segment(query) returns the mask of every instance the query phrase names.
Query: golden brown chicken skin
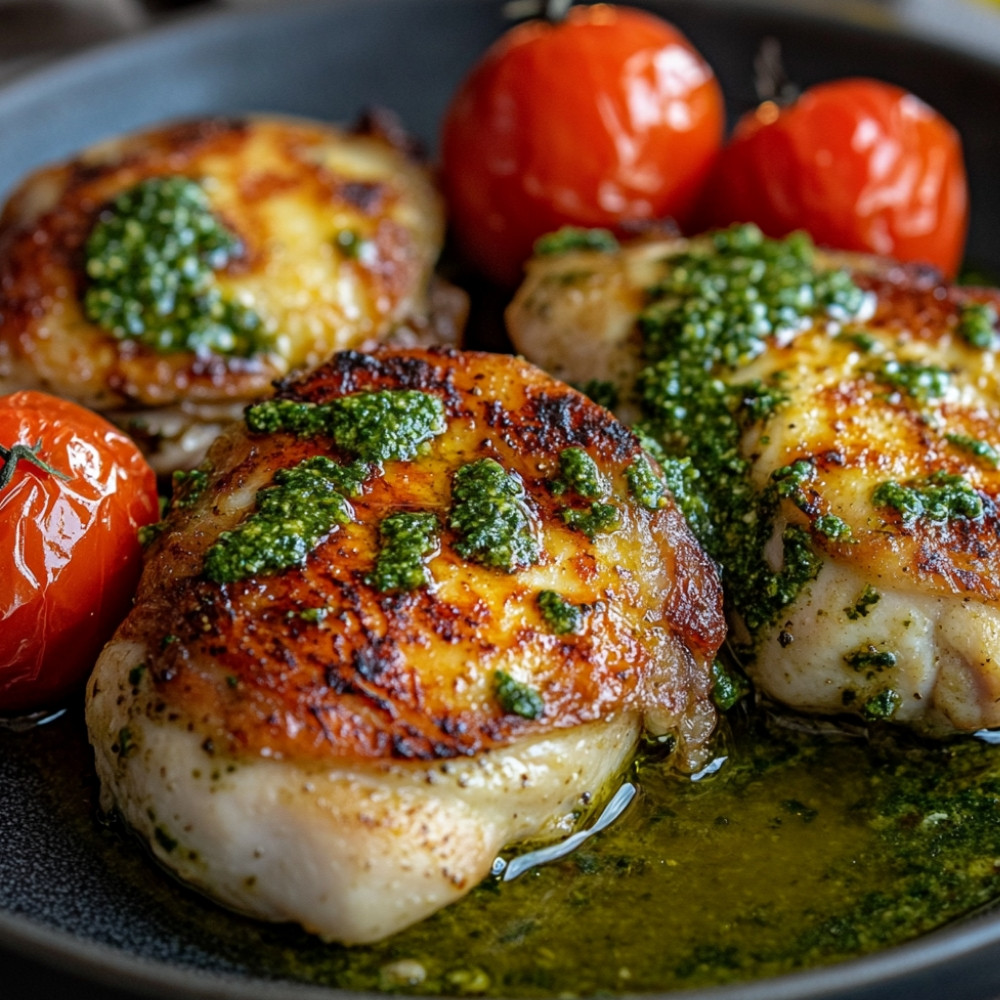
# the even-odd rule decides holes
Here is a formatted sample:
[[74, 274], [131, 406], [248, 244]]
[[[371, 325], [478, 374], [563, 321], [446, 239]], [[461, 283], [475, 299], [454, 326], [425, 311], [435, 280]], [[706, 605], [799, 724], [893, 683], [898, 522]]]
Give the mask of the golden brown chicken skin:
[[[345, 351], [298, 381], [287, 382], [212, 447], [202, 474], [181, 481], [162, 534], [151, 546], [134, 609], [104, 652], [89, 689], [88, 721], [106, 797], [156, 845], [156, 823], [204, 857], [226, 854], [196, 872], [172, 855], [163, 860], [225, 901], [263, 916], [298, 920], [327, 937], [363, 941], [414, 920], [464, 891], [485, 874], [503, 843], [569, 829], [583, 802], [596, 801], [633, 752], [641, 730], [675, 738], [680, 766], [698, 766], [714, 724], [711, 666], [724, 631], [715, 567], [701, 551], [632, 434], [607, 411], [519, 359], [483, 353], [382, 350], [369, 354]], [[322, 818], [302, 819], [298, 803], [285, 804], [285, 830], [302, 827], [302, 838], [333, 838], [333, 859], [320, 862], [327, 909], [274, 903], [261, 886], [277, 881], [246, 858], [232, 856], [232, 832], [211, 834], [226, 796], [207, 779], [191, 780], [192, 771], [224, 773], [231, 764], [245, 784], [231, 799], [256, 814], [261, 787], [280, 802], [334, 781]], [[247, 572], [234, 544], [289, 469], [312, 468], [317, 460], [359, 473], [341, 495], [346, 513], [288, 566]], [[401, 516], [428, 531], [406, 573], [389, 559], [389, 524]], [[416, 899], [388, 918], [381, 887], [412, 877], [421, 887]], [[377, 403], [392, 410], [385, 422], [369, 424], [358, 410], [340, 427], [336, 408]], [[286, 502], [279, 516], [291, 530], [310, 516], [301, 495]], [[414, 831], [414, 809], [430, 824], [441, 836]], [[265, 563], [284, 543], [273, 539], [263, 546]], [[376, 857], [389, 873], [365, 878]], [[318, 434], [309, 420], [334, 413]], [[366, 823], [374, 796], [382, 819]], [[255, 892], [238, 889], [253, 871]], [[313, 810], [323, 795], [306, 796]]]
[[[739, 232], [690, 241], [638, 242], [613, 253], [577, 252], [535, 260], [508, 314], [512, 339], [527, 358], [570, 379], [614, 378], [621, 392], [622, 414], [640, 421], [726, 486], [710, 490], [705, 538], [714, 533], [730, 603], [733, 640], [760, 691], [800, 711], [893, 720], [935, 734], [1000, 726], [1000, 514], [1000, 347], [1000, 292], [946, 285], [935, 272], [869, 257], [811, 250], [806, 271], [788, 256], [769, 273], [766, 254], [786, 252], [767, 243], [713, 258], [712, 241], [740, 240]], [[654, 343], [675, 301], [663, 295], [680, 265], [698, 274], [706, 253], [720, 287], [740, 287], [745, 274], [756, 274], [752, 313], [741, 291], [718, 310], [718, 330], [736, 346], [754, 320], [762, 333], [734, 363], [710, 362], [708, 383], [690, 366], [677, 383], [659, 377], [687, 347], [681, 338], [660, 356]], [[842, 303], [769, 327], [760, 318], [777, 282], [804, 289], [803, 302], [822, 292], [826, 274], [845, 295]], [[709, 399], [725, 400], [726, 420], [708, 417]], [[698, 406], [688, 406], [685, 387], [701, 395]], [[713, 467], [712, 449], [730, 449]], [[580, 349], [564, 350], [574, 337]]]
[[[0, 217], [0, 391], [37, 387], [106, 413], [141, 439], [160, 471], [196, 464], [222, 424], [237, 415], [245, 402], [269, 391], [272, 380], [318, 362], [336, 350], [382, 341], [400, 329], [434, 339], [429, 306], [430, 280], [443, 235], [443, 211], [427, 170], [382, 128], [346, 131], [325, 123], [265, 116], [236, 119], [203, 119], [167, 124], [100, 144], [67, 162], [36, 171], [13, 193]], [[194, 308], [211, 314], [219, 326], [251, 327], [252, 343], [228, 347], [225, 332], [198, 341], [179, 295], [174, 303], [155, 284], [144, 292], [166, 315], [117, 322], [111, 310], [101, 311], [91, 261], [94, 233], [113, 216], [137, 210], [118, 207], [118, 199], [165, 181], [198, 188], [159, 196], [203, 200], [205, 210], [233, 243], [224, 256], [205, 247], [201, 256], [216, 266], [208, 279], [216, 302]], [[175, 202], [169, 202], [167, 227], [144, 222], [142, 253], [156, 257], [168, 239], [190, 240], [195, 223], [184, 230]], [[450, 336], [462, 321], [463, 302], [450, 299], [441, 321]], [[176, 272], [191, 264], [174, 254], [163, 267]]]

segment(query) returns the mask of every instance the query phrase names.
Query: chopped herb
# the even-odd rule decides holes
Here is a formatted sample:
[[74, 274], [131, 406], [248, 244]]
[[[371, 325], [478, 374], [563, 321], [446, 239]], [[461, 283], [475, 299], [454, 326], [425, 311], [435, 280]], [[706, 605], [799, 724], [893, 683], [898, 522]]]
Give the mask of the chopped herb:
[[567, 226], [541, 237], [534, 243], [534, 254], [539, 255], [558, 255], [576, 251], [589, 251], [614, 252], [620, 247], [614, 235], [606, 229], [594, 228], [589, 229]]
[[869, 584], [866, 584], [864, 589], [855, 604], [844, 609], [846, 616], [852, 621], [860, 618], [867, 617], [872, 608], [880, 601], [882, 595]]
[[305, 622], [313, 624], [321, 624], [330, 612], [331, 608], [324, 606], [318, 606], [301, 609], [297, 613], [297, 617]]
[[497, 700], [505, 713], [517, 715], [527, 719], [539, 719], [544, 711], [544, 701], [539, 692], [532, 687], [515, 679], [502, 670], [497, 670], [494, 674], [495, 693]]
[[193, 506], [203, 493], [208, 481], [208, 473], [203, 469], [195, 469], [191, 470], [175, 470], [172, 475], [172, 496], [170, 502], [171, 507], [184, 509]]
[[721, 660], [717, 659], [712, 664], [711, 672], [712, 682], [711, 695], [713, 702], [718, 710], [725, 712], [730, 710], [750, 692], [750, 685], [746, 677], [738, 668], [728, 665]]
[[834, 542], [848, 541], [852, 536], [852, 529], [843, 519], [836, 515], [830, 514], [823, 514], [816, 518], [813, 524], [813, 528], [816, 533]]
[[131, 730], [127, 727], [123, 727], [119, 730], [118, 737], [118, 757], [121, 759], [127, 758], [135, 749], [135, 744]]
[[837, 336], [837, 340], [850, 344], [862, 353], [869, 353], [876, 349], [878, 342], [874, 336], [864, 331], [845, 331]]
[[892, 689], [887, 689], [867, 700], [862, 707], [862, 714], [868, 721], [887, 721], [894, 717], [902, 701], [900, 694]]
[[433, 513], [401, 512], [384, 517], [379, 527], [380, 547], [374, 571], [368, 581], [379, 591], [411, 591], [427, 584], [430, 580], [427, 558], [437, 550], [439, 531], [439, 521]]
[[789, 499], [802, 510], [809, 504], [804, 489], [805, 484], [812, 480], [815, 474], [815, 467], [811, 461], [800, 459], [773, 472], [771, 478], [775, 486], [778, 496]]
[[607, 495], [610, 488], [606, 479], [601, 473], [594, 459], [582, 448], [572, 447], [562, 450], [559, 457], [560, 467], [560, 478], [552, 483], [553, 493], [560, 495], [567, 492], [572, 492], [589, 499], [601, 498]]
[[421, 445], [444, 432], [447, 426], [443, 402], [438, 396], [417, 390], [384, 390], [343, 396], [323, 405], [289, 400], [268, 400], [248, 407], [245, 420], [249, 429], [257, 433], [291, 432], [300, 436], [329, 435], [338, 447], [357, 456], [362, 461], [375, 463], [390, 460], [408, 460], [416, 455]]
[[274, 477], [274, 485], [258, 490], [254, 512], [233, 530], [223, 532], [206, 553], [204, 567], [205, 577], [217, 583], [227, 583], [260, 575], [268, 575], [302, 564], [318, 542], [336, 526], [350, 523], [354, 512], [343, 494], [345, 487], [345, 467], [324, 456], [313, 456], [291, 468], [278, 470]]
[[356, 260], [361, 258], [368, 243], [357, 232], [349, 229], [343, 229], [336, 233], [333, 242], [338, 251], [347, 259]]
[[618, 508], [611, 504], [595, 502], [587, 509], [566, 508], [562, 512], [562, 517], [564, 521], [571, 529], [580, 531], [593, 541], [597, 534], [613, 530], [620, 525], [620, 514]]
[[975, 456], [991, 467], [996, 468], [1000, 463], [1000, 451], [986, 441], [969, 436], [955, 433], [949, 433], [945, 435], [946, 440], [954, 446]]
[[978, 349], [985, 350], [991, 349], [994, 345], [997, 328], [998, 315], [994, 306], [986, 303], [964, 303], [959, 306], [958, 331], [960, 337], [970, 345]]
[[139, 685], [148, 667], [145, 662], [135, 666], [129, 671], [128, 680], [130, 686], [135, 687]]
[[580, 633], [584, 620], [584, 609], [578, 605], [574, 604], [555, 591], [551, 590], [544, 590], [538, 594], [537, 603], [544, 619], [554, 633], [559, 635]]
[[895, 666], [897, 662], [896, 654], [887, 650], [880, 650], [875, 646], [870, 644], [860, 649], [844, 654], [843, 658], [846, 664], [858, 672], [870, 672], [877, 673]]
[[666, 488], [666, 484], [663, 478], [656, 473], [650, 460], [645, 453], [641, 453], [625, 470], [626, 481], [632, 494], [640, 505], [651, 510], [657, 510], [661, 505]]
[[976, 519], [983, 515], [983, 501], [965, 477], [939, 470], [926, 477], [901, 484], [894, 481], [887, 481], [876, 487], [872, 495], [872, 502], [876, 507], [885, 506], [895, 509], [902, 515], [904, 524], [909, 524], [921, 517], [935, 521], [948, 521], [961, 518]]
[[87, 318], [122, 340], [134, 340], [159, 352], [191, 351], [248, 357], [268, 348], [270, 338], [259, 315], [247, 306], [225, 298], [214, 274], [245, 254], [241, 241], [213, 214], [207, 194], [198, 182], [182, 176], [150, 177], [121, 194], [100, 215], [84, 247], [87, 283], [83, 304]]
[[464, 558], [508, 572], [536, 563], [540, 554], [523, 486], [515, 475], [507, 472], [493, 459], [483, 458], [464, 465], [454, 473], [452, 485], [452, 505], [448, 524], [456, 533], [455, 550]]
[[940, 398], [946, 393], [950, 383], [950, 375], [939, 367], [931, 365], [922, 365], [916, 362], [888, 359], [871, 371], [879, 381], [906, 393], [919, 403], [927, 403]]

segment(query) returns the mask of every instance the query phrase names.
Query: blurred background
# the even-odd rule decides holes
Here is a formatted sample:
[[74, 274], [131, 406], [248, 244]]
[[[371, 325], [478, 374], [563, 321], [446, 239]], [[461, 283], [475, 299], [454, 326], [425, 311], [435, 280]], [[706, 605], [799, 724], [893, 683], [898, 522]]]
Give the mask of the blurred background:
[[[198, 11], [277, 4], [284, 0], [0, 0], [0, 84], [52, 59]], [[841, 13], [857, 21], [887, 28], [897, 24], [933, 40], [959, 43], [971, 52], [994, 57], [1000, 53], [1000, 0], [759, 0], [761, 4], [825, 13]], [[713, 0], [703, 0], [708, 7]]]

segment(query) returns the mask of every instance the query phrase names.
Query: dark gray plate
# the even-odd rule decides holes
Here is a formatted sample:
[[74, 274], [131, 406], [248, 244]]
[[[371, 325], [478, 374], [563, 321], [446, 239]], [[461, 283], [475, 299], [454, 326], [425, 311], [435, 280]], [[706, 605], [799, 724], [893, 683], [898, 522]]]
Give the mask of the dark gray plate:
[[[274, 110], [348, 121], [372, 103], [393, 108], [433, 149], [439, 117], [453, 87], [480, 51], [505, 27], [497, 0], [335, 0], [186, 19], [160, 31], [59, 64], [0, 91], [0, 196], [28, 170], [98, 139], [166, 118], [210, 112]], [[294, 982], [287, 970], [269, 966], [259, 927], [217, 910], [156, 872], [141, 854], [96, 820], [89, 753], [75, 706], [58, 722], [26, 733], [0, 732], [0, 994], [7, 1000], [95, 996], [108, 1000], [143, 997], [298, 998], [335, 996], [329, 990]], [[1000, 275], [1000, 188], [994, 177], [1000, 158], [1000, 65], [898, 33], [791, 13], [783, 7], [704, 0], [643, 3], [677, 22], [709, 59], [723, 82], [733, 116], [753, 105], [753, 57], [764, 36], [779, 38], [789, 75], [803, 85], [842, 75], [869, 74], [907, 86], [935, 105], [958, 126], [966, 144], [974, 209], [969, 248], [970, 262]], [[987, 1000], [1000, 995], [1000, 915], [987, 915], [868, 959], [748, 986], [674, 994], [700, 1000], [833, 1000]]]

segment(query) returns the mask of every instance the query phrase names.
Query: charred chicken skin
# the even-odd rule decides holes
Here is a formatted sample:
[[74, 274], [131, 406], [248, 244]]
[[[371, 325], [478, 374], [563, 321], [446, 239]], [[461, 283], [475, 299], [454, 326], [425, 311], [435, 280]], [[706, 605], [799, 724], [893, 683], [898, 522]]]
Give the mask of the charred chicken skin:
[[262, 918], [296, 921], [326, 938], [356, 943], [381, 938], [459, 897], [485, 876], [504, 844], [568, 832], [629, 762], [643, 730], [675, 740], [678, 765], [698, 767], [714, 724], [711, 667], [724, 630], [717, 576], [634, 436], [606, 410], [517, 358], [468, 352], [381, 349], [370, 354], [344, 352], [297, 381], [288, 381], [217, 441], [201, 469], [178, 478], [170, 511], [150, 548], [134, 608], [100, 658], [88, 690], [87, 719], [106, 806], [119, 810], [165, 864], [224, 903]]

